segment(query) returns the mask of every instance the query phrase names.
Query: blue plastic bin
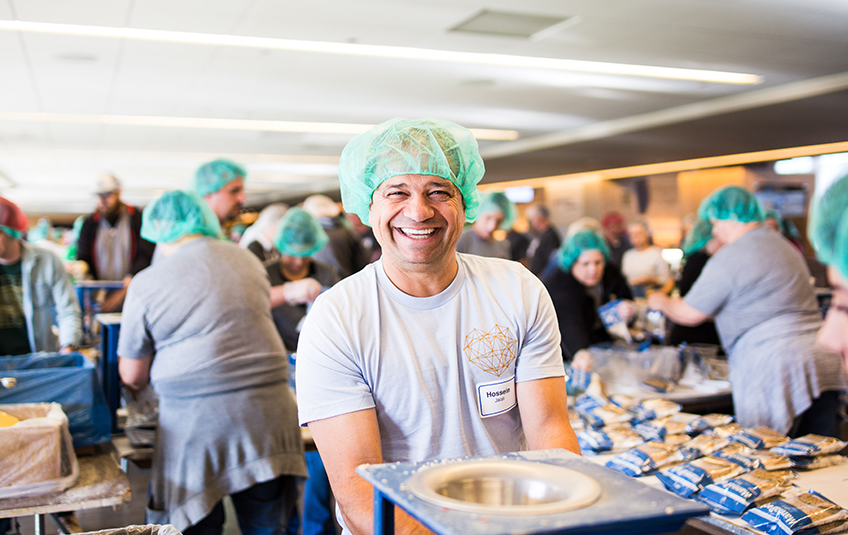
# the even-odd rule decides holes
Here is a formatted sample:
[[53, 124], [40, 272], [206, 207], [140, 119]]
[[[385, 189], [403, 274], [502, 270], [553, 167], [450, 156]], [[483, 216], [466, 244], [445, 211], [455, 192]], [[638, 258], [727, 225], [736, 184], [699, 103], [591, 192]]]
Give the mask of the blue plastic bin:
[[94, 364], [82, 355], [77, 353], [67, 354], [42, 353], [28, 355], [0, 357], [0, 378], [10, 377], [16, 379], [16, 386], [7, 389], [0, 387], [0, 404], [47, 402], [59, 402], [69, 421], [69, 428], [75, 448], [97, 444], [110, 440], [111, 431], [109, 410]]

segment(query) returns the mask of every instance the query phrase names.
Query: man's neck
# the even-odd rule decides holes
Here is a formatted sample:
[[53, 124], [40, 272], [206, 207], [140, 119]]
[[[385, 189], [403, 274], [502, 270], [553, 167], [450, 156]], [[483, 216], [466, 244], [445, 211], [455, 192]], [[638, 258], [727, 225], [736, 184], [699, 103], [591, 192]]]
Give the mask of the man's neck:
[[454, 255], [448, 265], [437, 268], [429, 267], [420, 271], [414, 270], [400, 270], [389, 262], [383, 262], [383, 269], [390, 281], [401, 291], [414, 297], [431, 297], [437, 295], [446, 289], [454, 280], [458, 271], [458, 264]]
[[0, 264], [5, 265], [11, 265], [20, 261], [22, 257], [22, 246], [20, 240], [14, 240], [0, 257]]
[[736, 242], [742, 237], [749, 232], [755, 229], [760, 227], [760, 222], [751, 222], [749, 223], [739, 223], [735, 226], [733, 230], [732, 235], [727, 238], [727, 244]]

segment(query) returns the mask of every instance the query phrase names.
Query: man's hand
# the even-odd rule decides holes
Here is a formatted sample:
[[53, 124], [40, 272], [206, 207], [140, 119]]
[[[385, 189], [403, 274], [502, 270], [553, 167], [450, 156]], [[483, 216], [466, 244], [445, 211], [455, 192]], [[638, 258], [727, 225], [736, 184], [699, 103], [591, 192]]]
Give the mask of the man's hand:
[[671, 301], [671, 297], [659, 292], [655, 292], [648, 296], [648, 305], [650, 309], [658, 311], [665, 313]]
[[694, 326], [710, 319], [710, 316], [694, 308], [679, 297], [671, 298], [666, 295], [659, 292], [655, 292], [649, 296], [648, 301], [649, 307], [654, 310], [660, 311], [677, 324], [687, 326]]
[[126, 276], [122, 281], [124, 286], [120, 289], [109, 292], [101, 307], [101, 312], [113, 312], [120, 309], [126, 296], [127, 290], [132, 277]]
[[307, 278], [296, 281], [290, 282], [283, 284], [283, 292], [286, 302], [290, 304], [304, 304], [313, 302], [321, 292], [323, 288], [319, 282], [312, 278]]

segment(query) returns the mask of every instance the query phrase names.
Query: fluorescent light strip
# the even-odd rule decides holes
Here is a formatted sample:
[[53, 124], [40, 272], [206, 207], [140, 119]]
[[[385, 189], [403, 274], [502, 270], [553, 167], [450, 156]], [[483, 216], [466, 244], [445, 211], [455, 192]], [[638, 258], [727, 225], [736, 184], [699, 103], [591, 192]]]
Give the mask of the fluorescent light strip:
[[799, 157], [848, 152], [848, 141], [841, 142], [770, 150], [668, 162], [561, 175], [485, 184], [479, 186], [481, 190], [502, 190], [506, 188], [521, 186], [530, 186], [536, 188], [551, 186], [564, 181], [579, 180], [606, 180], [654, 175], [731, 166]]
[[605, 74], [663, 78], [729, 84], [748, 85], [761, 83], [763, 79], [759, 75], [706, 70], [674, 68], [588, 61], [481, 53], [448, 51], [391, 46], [323, 42], [229, 35], [96, 26], [2, 20], [0, 24], [0, 30], [13, 30], [31, 32], [186, 43], [196, 44], [247, 47], [321, 53], [435, 61], [570, 71]]
[[[139, 126], [218, 129], [308, 133], [342, 134], [355, 135], [366, 131], [375, 125], [364, 124], [306, 122], [205, 118], [150, 116], [73, 114], [51, 113], [0, 112], [0, 120], [30, 122], [42, 122]], [[518, 132], [513, 130], [479, 129], [470, 128], [470, 132], [478, 139], [504, 141], [518, 139]]]

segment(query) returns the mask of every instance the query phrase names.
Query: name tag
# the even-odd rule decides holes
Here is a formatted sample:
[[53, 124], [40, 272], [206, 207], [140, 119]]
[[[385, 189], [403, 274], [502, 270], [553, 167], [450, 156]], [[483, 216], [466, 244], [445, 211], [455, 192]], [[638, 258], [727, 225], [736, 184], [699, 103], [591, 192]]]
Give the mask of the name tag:
[[485, 418], [501, 414], [511, 409], [516, 406], [515, 382], [514, 376], [505, 380], [501, 380], [494, 382], [481, 384], [477, 386], [478, 396], [478, 405], [481, 417]]

